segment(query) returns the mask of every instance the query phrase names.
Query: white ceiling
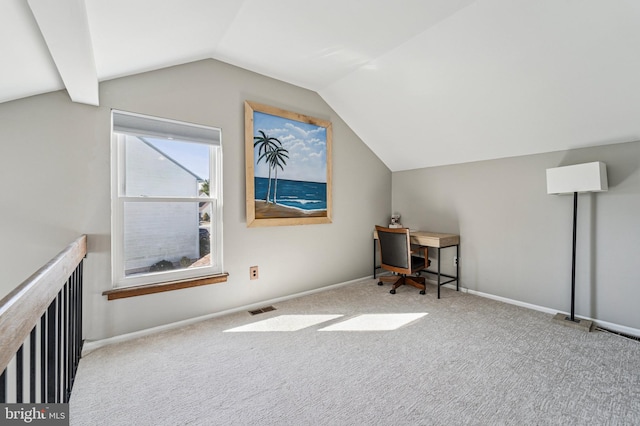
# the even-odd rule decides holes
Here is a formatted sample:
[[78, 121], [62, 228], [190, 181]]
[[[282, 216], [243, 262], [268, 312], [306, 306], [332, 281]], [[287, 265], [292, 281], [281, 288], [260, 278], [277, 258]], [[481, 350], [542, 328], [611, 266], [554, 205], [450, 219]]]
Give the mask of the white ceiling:
[[0, 0], [0, 102], [67, 88], [71, 101], [99, 105], [97, 82], [207, 58], [213, 58], [316, 91], [346, 122], [392, 171], [562, 150], [595, 145], [640, 140], [640, 0], [326, 0], [318, 1], [282, 0]]

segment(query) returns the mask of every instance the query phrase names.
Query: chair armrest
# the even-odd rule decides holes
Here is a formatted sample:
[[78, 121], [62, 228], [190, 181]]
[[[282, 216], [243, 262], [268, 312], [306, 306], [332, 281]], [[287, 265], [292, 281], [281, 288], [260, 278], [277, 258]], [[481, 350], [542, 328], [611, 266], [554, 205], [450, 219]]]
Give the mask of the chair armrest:
[[414, 254], [423, 257], [425, 260], [425, 267], [429, 267], [431, 262], [429, 258], [428, 257], [428, 247], [426, 246], [415, 246], [411, 248], [411, 254]]
[[411, 249], [411, 254], [415, 254], [423, 257], [428, 260], [428, 247], [426, 246], [412, 246]]

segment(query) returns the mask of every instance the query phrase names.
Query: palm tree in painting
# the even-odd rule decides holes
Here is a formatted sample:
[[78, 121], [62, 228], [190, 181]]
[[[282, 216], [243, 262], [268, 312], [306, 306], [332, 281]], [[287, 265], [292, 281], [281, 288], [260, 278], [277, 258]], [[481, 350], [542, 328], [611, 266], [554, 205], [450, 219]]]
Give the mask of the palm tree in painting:
[[288, 150], [282, 147], [275, 147], [271, 152], [269, 156], [269, 162], [270, 166], [274, 169], [275, 173], [274, 193], [273, 202], [277, 204], [277, 171], [278, 167], [282, 170], [284, 170], [282, 166], [286, 165], [286, 159], [288, 159]]
[[265, 200], [268, 204], [271, 190], [271, 171], [273, 167], [271, 160], [272, 152], [277, 148], [282, 146], [281, 142], [276, 138], [267, 136], [263, 130], [259, 130], [260, 136], [254, 136], [254, 148], [258, 145], [258, 158], [256, 162], [257, 163], [264, 159], [268, 166], [268, 186]]

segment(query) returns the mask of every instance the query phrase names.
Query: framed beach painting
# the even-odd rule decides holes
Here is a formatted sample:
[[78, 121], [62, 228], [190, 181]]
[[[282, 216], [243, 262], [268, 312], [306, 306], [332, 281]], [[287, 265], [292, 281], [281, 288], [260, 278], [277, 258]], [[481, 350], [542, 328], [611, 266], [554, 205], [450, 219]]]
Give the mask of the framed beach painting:
[[246, 172], [246, 214], [248, 227], [294, 225], [331, 223], [331, 161], [332, 127], [328, 121], [253, 102], [245, 101], [245, 150]]

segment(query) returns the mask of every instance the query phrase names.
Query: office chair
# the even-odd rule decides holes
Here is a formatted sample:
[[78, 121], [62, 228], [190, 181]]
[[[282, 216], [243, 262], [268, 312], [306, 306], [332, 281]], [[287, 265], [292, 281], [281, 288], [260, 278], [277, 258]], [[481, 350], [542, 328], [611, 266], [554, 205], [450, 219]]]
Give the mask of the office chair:
[[381, 276], [379, 280], [378, 285], [382, 286], [384, 281], [389, 281], [394, 283], [390, 293], [395, 294], [398, 287], [407, 284], [420, 289], [420, 294], [425, 294], [426, 286], [424, 277], [412, 276], [429, 266], [428, 253], [428, 248], [420, 246], [418, 250], [423, 251], [423, 257], [416, 256], [412, 256], [409, 228], [387, 228], [376, 225], [381, 261], [381, 268], [395, 273], [398, 275], [388, 276]]

